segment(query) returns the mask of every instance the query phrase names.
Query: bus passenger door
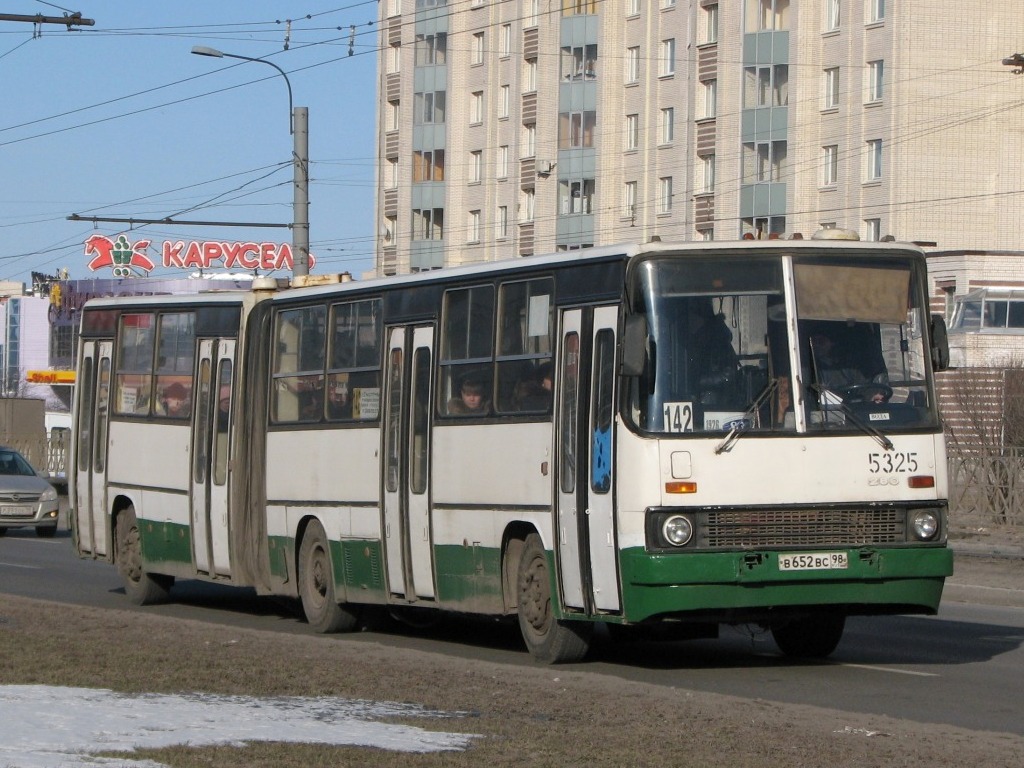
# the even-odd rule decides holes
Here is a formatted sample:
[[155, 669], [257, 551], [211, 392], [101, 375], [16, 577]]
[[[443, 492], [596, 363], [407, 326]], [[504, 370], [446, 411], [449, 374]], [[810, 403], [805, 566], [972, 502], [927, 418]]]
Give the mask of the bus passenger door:
[[83, 346], [83, 358], [79, 366], [81, 377], [78, 382], [76, 396], [78, 398], [74, 470], [75, 474], [74, 525], [79, 553], [105, 557], [109, 551], [106, 524], [106, 463], [112, 345], [110, 341], [86, 341]]
[[404, 597], [409, 602], [435, 596], [433, 573], [430, 516], [430, 453], [433, 356], [433, 327], [422, 326], [413, 328], [393, 328], [389, 330], [386, 378], [384, 448], [384, 513], [385, 545], [389, 590], [392, 595]]
[[594, 309], [589, 386], [590, 401], [587, 445], [589, 454], [589, 486], [583, 496], [587, 498], [586, 517], [589, 551], [590, 577], [594, 608], [603, 611], [619, 611], [621, 607], [618, 582], [618, 566], [613, 497], [613, 476], [615, 465], [612, 459], [614, 446], [615, 380], [615, 359], [617, 320], [617, 307], [600, 307]]
[[230, 576], [229, 522], [230, 438], [231, 397], [235, 340], [201, 339], [199, 343], [198, 367], [193, 396], [193, 443], [191, 469], [191, 518], [193, 557], [197, 571], [214, 576]]
[[558, 557], [563, 603], [587, 612], [620, 610], [613, 504], [614, 406], [615, 352], [617, 308], [613, 307], [569, 309], [562, 313], [556, 422]]

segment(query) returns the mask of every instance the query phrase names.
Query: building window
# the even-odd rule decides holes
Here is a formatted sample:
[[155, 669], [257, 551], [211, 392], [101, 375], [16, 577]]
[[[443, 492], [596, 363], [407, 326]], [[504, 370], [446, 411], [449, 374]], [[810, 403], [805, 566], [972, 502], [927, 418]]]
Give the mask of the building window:
[[702, 10], [704, 17], [702, 28], [703, 38], [702, 43], [714, 43], [718, 41], [719, 7], [717, 4], [704, 6]]
[[498, 206], [495, 224], [495, 235], [496, 239], [504, 239], [508, 237], [508, 206]]
[[715, 185], [716, 157], [714, 153], [698, 156], [700, 163], [700, 169], [701, 176], [698, 180], [700, 191], [704, 193], [713, 193]]
[[626, 15], [629, 16], [640, 15], [640, 0], [627, 0], [626, 7]]
[[523, 93], [535, 92], [537, 87], [537, 60], [525, 61], [524, 67], [523, 84]]
[[660, 109], [659, 144], [671, 144], [674, 140], [674, 108], [670, 107]]
[[522, 157], [534, 157], [536, 153], [536, 126], [533, 124], [523, 126], [525, 127], [522, 136]]
[[480, 183], [482, 180], [482, 150], [477, 150], [470, 153], [470, 183]]
[[483, 101], [483, 91], [477, 91], [470, 94], [470, 123], [475, 124], [482, 123], [484, 111]]
[[659, 76], [670, 76], [675, 74], [675, 53], [676, 47], [674, 38], [672, 38], [661, 41], [659, 49]]
[[499, 89], [499, 118], [506, 118], [509, 116], [510, 106], [510, 85], [501, 85]]
[[537, 25], [537, 20], [539, 8], [539, 0], [527, 0], [526, 4], [526, 14], [524, 20], [524, 27], [532, 27]]
[[401, 49], [400, 44], [394, 44], [390, 46], [387, 67], [387, 72], [391, 74], [399, 73], [400, 69]]
[[394, 189], [398, 187], [398, 163], [397, 159], [392, 159], [388, 161], [387, 177], [389, 188]]
[[481, 65], [484, 60], [484, 32], [478, 32], [473, 34], [471, 44], [471, 65]]
[[444, 236], [443, 228], [444, 222], [444, 208], [426, 208], [422, 209], [413, 209], [413, 240], [442, 240]]
[[623, 196], [623, 210], [622, 215], [625, 217], [635, 217], [636, 213], [637, 193], [637, 181], [630, 181], [624, 183]]
[[838, 145], [828, 145], [823, 147], [823, 169], [822, 184], [827, 187], [836, 185], [838, 180]]
[[868, 12], [868, 23], [875, 23], [883, 21], [885, 17], [885, 0], [867, 0]]
[[531, 189], [523, 191], [521, 196], [520, 219], [523, 222], [532, 222], [534, 217], [535, 191]]
[[786, 225], [785, 216], [767, 216], [761, 217], [744, 218], [741, 223], [742, 236], [749, 234], [756, 239], [768, 239], [773, 235], [780, 238], [785, 231]]
[[598, 0], [561, 0], [562, 12], [562, 16], [597, 14], [597, 4]]
[[508, 174], [509, 149], [508, 145], [503, 145], [498, 147], [498, 152], [496, 168], [496, 172], [497, 178], [507, 178]]
[[440, 32], [438, 33], [417, 35], [415, 41], [415, 62], [416, 66], [441, 65], [446, 64], [446, 45], [447, 33]]
[[673, 181], [672, 176], [659, 178], [659, 187], [658, 214], [666, 214], [671, 212], [673, 192], [672, 193]]
[[882, 143], [881, 139], [875, 139], [867, 142], [867, 154], [866, 177], [866, 181], [874, 181], [879, 180], [882, 176]]
[[564, 179], [559, 181], [559, 210], [562, 215], [593, 214], [593, 201], [595, 186], [595, 179]]
[[627, 48], [627, 56], [625, 62], [625, 81], [627, 84], [638, 83], [640, 78], [640, 46], [636, 46]]
[[394, 102], [388, 102], [387, 131], [393, 131], [398, 130], [400, 125], [400, 103], [396, 101]]
[[445, 122], [446, 97], [446, 91], [432, 91], [414, 94], [415, 124], [439, 124]]
[[468, 235], [467, 242], [475, 243], [480, 241], [480, 210], [474, 210], [469, 212], [468, 225]]
[[878, 242], [880, 239], [880, 228], [881, 226], [880, 219], [876, 218], [864, 219], [865, 229], [865, 241]]
[[625, 138], [625, 151], [637, 150], [639, 146], [639, 114], [626, 115]]
[[717, 80], [708, 80], [701, 83], [704, 90], [704, 111], [703, 118], [712, 118], [716, 117], [717, 109]]
[[744, 108], [752, 108], [788, 105], [788, 64], [770, 66], [752, 66], [744, 68]]
[[839, 105], [839, 67], [830, 67], [823, 70], [823, 109], [836, 109]]
[[837, 31], [840, 27], [841, 5], [840, 0], [826, 0], [825, 5], [825, 31]]
[[790, 0], [746, 0], [745, 31], [750, 32], [773, 30], [784, 30], [789, 29]]
[[868, 77], [866, 100], [870, 103], [881, 101], [883, 96], [883, 80], [884, 62], [880, 60], [868, 62], [867, 79]]
[[676, 0], [661, 0], [661, 8], [663, 9], [674, 8], [676, 5]]
[[597, 44], [562, 46], [560, 58], [560, 78], [567, 81], [592, 80], [596, 79], [597, 54], [598, 48]]
[[444, 181], [444, 157], [445, 151], [441, 148], [431, 150], [413, 151], [413, 182], [421, 182]]
[[596, 111], [591, 110], [582, 112], [559, 113], [559, 149], [567, 149], [594, 146], [594, 136], [596, 125]]
[[785, 141], [746, 143], [743, 146], [744, 167], [743, 172], [744, 183], [778, 182], [782, 179], [786, 171], [787, 145]]
[[510, 24], [505, 24], [501, 26], [500, 32], [499, 55], [503, 58], [510, 56], [511, 52], [511, 47], [512, 29]]

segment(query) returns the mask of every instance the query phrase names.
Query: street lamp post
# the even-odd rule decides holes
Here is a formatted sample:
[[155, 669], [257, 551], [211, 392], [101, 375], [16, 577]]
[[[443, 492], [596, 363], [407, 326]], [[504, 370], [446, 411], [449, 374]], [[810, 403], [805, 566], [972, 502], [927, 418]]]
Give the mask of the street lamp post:
[[291, 84], [287, 75], [277, 64], [265, 59], [222, 52], [216, 49], [204, 46], [195, 46], [190, 50], [193, 54], [218, 58], [231, 58], [267, 64], [277, 70], [285, 80], [288, 89], [289, 107], [289, 130], [293, 138], [294, 193], [293, 198], [293, 277], [303, 277], [309, 275], [309, 200], [308, 196], [309, 174], [308, 147], [308, 107], [293, 107]]

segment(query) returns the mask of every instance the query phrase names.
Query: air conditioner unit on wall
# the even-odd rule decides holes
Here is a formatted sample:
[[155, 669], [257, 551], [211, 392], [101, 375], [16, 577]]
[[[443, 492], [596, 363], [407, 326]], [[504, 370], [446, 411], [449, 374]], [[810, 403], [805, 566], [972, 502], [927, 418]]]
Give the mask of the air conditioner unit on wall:
[[536, 171], [539, 176], [549, 176], [552, 172], [556, 164], [548, 160], [538, 160], [536, 164]]

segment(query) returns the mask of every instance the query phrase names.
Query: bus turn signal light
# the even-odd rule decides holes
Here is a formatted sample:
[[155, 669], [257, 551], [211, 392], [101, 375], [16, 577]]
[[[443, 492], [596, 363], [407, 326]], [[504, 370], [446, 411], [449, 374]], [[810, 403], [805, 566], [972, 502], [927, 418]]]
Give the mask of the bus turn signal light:
[[931, 488], [935, 487], [935, 481], [934, 476], [915, 475], [908, 478], [908, 484], [910, 488], [915, 489]]
[[673, 481], [665, 483], [665, 492], [671, 494], [689, 494], [696, 493], [697, 489], [697, 485], [696, 482], [690, 481]]

